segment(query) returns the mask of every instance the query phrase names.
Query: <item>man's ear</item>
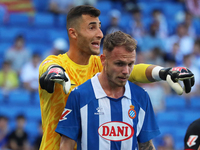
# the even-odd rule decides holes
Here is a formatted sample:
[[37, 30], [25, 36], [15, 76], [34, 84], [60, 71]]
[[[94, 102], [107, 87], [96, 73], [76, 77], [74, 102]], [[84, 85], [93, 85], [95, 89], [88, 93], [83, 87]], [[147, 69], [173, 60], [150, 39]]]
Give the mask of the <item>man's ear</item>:
[[101, 54], [100, 56], [101, 62], [104, 67], [105, 64], [106, 58], [105, 54]]
[[73, 39], [76, 39], [77, 37], [77, 33], [75, 29], [73, 28], [69, 28], [68, 31], [69, 36]]

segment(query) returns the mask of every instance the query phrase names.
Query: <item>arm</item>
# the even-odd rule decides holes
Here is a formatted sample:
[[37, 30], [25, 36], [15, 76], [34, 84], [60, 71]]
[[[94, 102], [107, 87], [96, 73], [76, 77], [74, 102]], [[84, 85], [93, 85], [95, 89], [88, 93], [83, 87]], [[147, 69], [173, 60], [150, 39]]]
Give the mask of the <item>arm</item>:
[[[146, 83], [164, 80], [164, 81], [166, 80], [169, 85], [170, 85], [172, 89], [174, 89], [177, 94], [181, 95], [183, 92], [184, 89], [186, 93], [189, 93], [191, 89], [191, 88], [194, 84], [194, 74], [188, 69], [184, 67], [183, 67], [164, 68], [159, 66], [153, 65], [142, 64], [138, 64], [134, 66], [133, 71], [132, 71], [130, 76], [129, 81], [133, 82], [136, 81], [142, 83]], [[183, 80], [184, 88], [182, 87], [181, 86], [178, 82], [179, 82]]]
[[144, 143], [139, 143], [139, 150], [156, 150], [153, 144], [152, 140], [150, 140]]
[[69, 137], [62, 135], [60, 145], [60, 150], [74, 150], [75, 142], [74, 140], [69, 138]]

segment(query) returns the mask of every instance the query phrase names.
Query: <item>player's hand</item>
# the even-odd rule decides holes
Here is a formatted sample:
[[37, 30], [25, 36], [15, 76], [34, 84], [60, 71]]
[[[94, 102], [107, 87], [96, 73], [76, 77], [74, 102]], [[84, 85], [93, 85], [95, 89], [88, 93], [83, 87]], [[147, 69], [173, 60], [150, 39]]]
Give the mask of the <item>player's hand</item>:
[[[182, 95], [184, 90], [186, 92], [184, 93], [189, 93], [191, 91], [191, 87], [193, 86], [195, 82], [194, 75], [188, 68], [184, 67], [175, 67], [171, 68], [164, 68], [160, 70], [159, 75], [162, 80], [166, 80], [170, 86], [174, 89], [177, 94]], [[182, 87], [179, 83], [180, 81], [184, 81], [183, 82], [184, 87]]]
[[54, 92], [55, 82], [56, 82], [62, 85], [63, 86], [63, 90], [65, 93], [66, 95], [69, 91], [71, 86], [71, 84], [70, 80], [66, 72], [65, 73], [65, 69], [60, 66], [56, 65], [51, 67], [46, 71], [46, 72], [42, 74], [39, 80], [40, 85], [42, 89], [46, 90], [48, 93], [52, 93]]

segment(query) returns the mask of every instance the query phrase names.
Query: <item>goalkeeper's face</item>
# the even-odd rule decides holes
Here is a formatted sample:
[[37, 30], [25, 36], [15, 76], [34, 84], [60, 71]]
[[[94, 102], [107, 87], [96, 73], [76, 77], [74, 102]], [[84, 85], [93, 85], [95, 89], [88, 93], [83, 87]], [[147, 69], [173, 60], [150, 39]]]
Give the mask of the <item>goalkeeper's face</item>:
[[109, 85], [110, 85], [113, 87], [121, 87], [125, 85], [130, 75], [133, 68], [134, 63], [136, 58], [136, 54], [135, 50], [131, 52], [126, 50], [123, 46], [119, 46], [121, 47], [115, 47], [112, 52], [107, 52], [104, 54], [102, 55], [105, 55], [105, 60], [102, 61], [103, 66], [108, 80]]
[[98, 55], [100, 52], [100, 47], [101, 39], [103, 38], [103, 34], [101, 30], [101, 22], [100, 22], [98, 17], [94, 17], [87, 15], [82, 15], [82, 17], [79, 28], [77, 32], [78, 35], [77, 40], [77, 45], [79, 50], [82, 50], [80, 51], [89, 55]]

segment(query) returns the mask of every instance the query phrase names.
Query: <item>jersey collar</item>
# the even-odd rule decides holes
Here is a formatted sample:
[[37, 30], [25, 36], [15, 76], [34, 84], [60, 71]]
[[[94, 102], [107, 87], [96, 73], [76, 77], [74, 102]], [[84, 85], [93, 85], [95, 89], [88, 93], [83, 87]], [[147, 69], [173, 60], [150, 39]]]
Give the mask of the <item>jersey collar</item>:
[[[107, 97], [107, 96], [102, 87], [99, 81], [98, 76], [100, 73], [98, 73], [92, 78], [91, 79], [92, 86], [94, 90], [94, 92], [96, 99], [98, 99], [102, 98]], [[128, 81], [125, 85], [125, 91], [123, 96], [131, 100], [131, 95], [129, 83]]]

